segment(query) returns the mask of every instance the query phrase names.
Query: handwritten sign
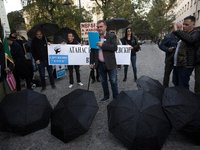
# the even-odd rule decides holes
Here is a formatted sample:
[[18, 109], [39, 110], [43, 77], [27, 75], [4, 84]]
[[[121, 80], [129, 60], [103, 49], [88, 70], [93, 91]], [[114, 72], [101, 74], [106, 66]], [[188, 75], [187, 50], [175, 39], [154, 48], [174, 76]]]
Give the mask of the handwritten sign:
[[81, 23], [81, 37], [84, 38], [88, 38], [88, 32], [97, 32], [97, 23], [92, 23], [88, 22], [86, 23]]

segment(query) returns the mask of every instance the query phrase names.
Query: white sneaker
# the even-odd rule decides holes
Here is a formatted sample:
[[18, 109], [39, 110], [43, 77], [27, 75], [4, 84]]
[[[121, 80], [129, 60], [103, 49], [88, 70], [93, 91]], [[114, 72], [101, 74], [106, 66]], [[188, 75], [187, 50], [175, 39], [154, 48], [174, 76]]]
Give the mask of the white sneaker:
[[83, 83], [79, 82], [78, 85], [83, 86]]
[[73, 86], [73, 84], [71, 84], [70, 83], [69, 88], [72, 88]]

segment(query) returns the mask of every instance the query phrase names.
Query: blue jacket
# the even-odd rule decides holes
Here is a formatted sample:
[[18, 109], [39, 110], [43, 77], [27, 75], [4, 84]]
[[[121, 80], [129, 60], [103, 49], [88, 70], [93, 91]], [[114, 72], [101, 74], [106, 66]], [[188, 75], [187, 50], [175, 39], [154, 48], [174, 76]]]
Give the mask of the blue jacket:
[[174, 52], [170, 52], [167, 50], [171, 47], [177, 47], [177, 41], [180, 39], [176, 38], [178, 37], [173, 34], [175, 33], [171, 33], [167, 35], [166, 35], [163, 40], [162, 39], [160, 46], [159, 44], [159, 48], [165, 52], [166, 52], [166, 57], [168, 57]]

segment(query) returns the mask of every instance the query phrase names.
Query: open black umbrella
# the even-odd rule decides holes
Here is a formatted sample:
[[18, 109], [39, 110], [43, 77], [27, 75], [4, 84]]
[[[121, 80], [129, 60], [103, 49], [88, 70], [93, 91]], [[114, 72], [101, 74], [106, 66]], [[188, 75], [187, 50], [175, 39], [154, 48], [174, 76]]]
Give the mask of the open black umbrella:
[[113, 19], [106, 20], [107, 28], [107, 30], [115, 30], [116, 31], [122, 28], [125, 28], [126, 27], [130, 24], [126, 19], [122, 18], [111, 18]]
[[161, 83], [157, 80], [151, 78], [147, 76], [141, 76], [140, 78], [136, 80], [137, 85], [138, 89], [142, 89], [146, 91], [159, 99], [162, 100], [163, 95], [164, 91], [164, 88]]
[[68, 41], [68, 33], [72, 33], [74, 36], [74, 40], [78, 41], [80, 44], [81, 40], [75, 30], [74, 30], [67, 28], [61, 28], [59, 31], [54, 34], [54, 44], [60, 44], [60, 43]]
[[108, 112], [108, 121], [109, 131], [117, 138], [128, 148], [132, 150], [156, 150], [161, 149], [163, 145], [171, 130], [171, 126], [168, 119], [164, 113], [161, 107], [161, 101], [155, 97], [143, 90], [139, 90], [137, 91], [122, 91], [117, 97], [117, 99], [108, 104], [107, 108]]
[[76, 89], [76, 90], [61, 98], [58, 103], [54, 109], [52, 113], [51, 120], [51, 134], [58, 138], [64, 142], [66, 143], [81, 135], [82, 134], [86, 133], [89, 129], [96, 114], [98, 110], [98, 105], [95, 97], [94, 92], [80, 89]]
[[42, 31], [42, 33], [43, 33], [45, 37], [51, 36], [59, 30], [59, 28], [57, 24], [56, 23], [42, 22], [44, 23], [40, 23], [35, 25], [29, 30], [27, 34], [28, 36], [29, 37], [33, 39], [35, 37], [37, 29], [38, 30]]
[[26, 135], [44, 128], [48, 126], [52, 109], [52, 108], [47, 99], [46, 95], [26, 89], [19, 92], [12, 93], [5, 96], [5, 97], [0, 104], [0, 130], [4, 132], [10, 132], [17, 133], [21, 135]]
[[162, 105], [165, 112], [170, 120], [171, 123], [176, 130], [184, 135], [191, 140], [192, 140], [198, 144], [200, 144], [200, 100], [198, 96], [190, 91], [182, 87], [177, 86], [175, 87], [166, 88], [163, 96], [163, 100]]

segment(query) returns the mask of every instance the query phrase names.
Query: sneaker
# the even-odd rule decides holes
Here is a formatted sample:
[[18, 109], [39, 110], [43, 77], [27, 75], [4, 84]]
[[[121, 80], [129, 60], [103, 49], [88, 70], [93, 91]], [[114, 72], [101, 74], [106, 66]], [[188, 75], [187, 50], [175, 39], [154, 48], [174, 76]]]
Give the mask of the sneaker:
[[54, 85], [52, 85], [52, 89], [56, 89], [56, 86]]
[[36, 84], [32, 84], [31, 89], [35, 89], [36, 88]]
[[109, 99], [109, 98], [108, 96], [108, 98], [104, 98], [99, 101], [103, 102], [107, 102], [105, 101]]
[[73, 86], [73, 84], [71, 84], [70, 83], [69, 88], [72, 88]]
[[46, 87], [42, 87], [41, 92], [44, 92], [46, 89]]
[[83, 83], [79, 82], [78, 85], [83, 86]]

